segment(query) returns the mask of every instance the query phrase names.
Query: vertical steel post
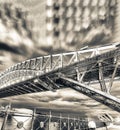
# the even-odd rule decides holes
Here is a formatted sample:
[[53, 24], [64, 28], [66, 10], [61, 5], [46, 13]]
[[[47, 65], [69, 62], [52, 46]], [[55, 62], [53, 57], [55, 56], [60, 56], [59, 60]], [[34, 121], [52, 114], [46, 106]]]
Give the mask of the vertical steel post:
[[33, 110], [32, 122], [31, 126], [31, 130], [34, 130], [34, 121], [35, 117], [36, 109]]
[[63, 67], [63, 54], [61, 54], [61, 67]]
[[60, 125], [59, 123], [60, 127], [60, 130], [61, 130], [61, 112], [60, 115]]
[[75, 116], [74, 118], [74, 130], [75, 130]]
[[51, 111], [49, 111], [49, 120], [48, 127], [49, 125], [48, 129], [50, 130], [51, 119], [52, 115], [51, 116]]
[[6, 111], [4, 120], [2, 125], [1, 130], [5, 130], [6, 123], [8, 118], [9, 112], [10, 107], [11, 109], [11, 103], [7, 106], [6, 110], [7, 109]]
[[99, 80], [101, 88], [102, 91], [107, 92], [107, 90], [104, 78], [103, 72], [102, 63], [98, 63], [99, 67]]
[[6, 112], [4, 120], [2, 125], [1, 130], [5, 130], [5, 126], [7, 121], [8, 116], [8, 112]]
[[69, 121], [69, 114], [68, 117], [68, 130], [70, 130]]
[[52, 65], [53, 61], [53, 57], [54, 56], [50, 55], [50, 67], [51, 71], [52, 69], [53, 63]]

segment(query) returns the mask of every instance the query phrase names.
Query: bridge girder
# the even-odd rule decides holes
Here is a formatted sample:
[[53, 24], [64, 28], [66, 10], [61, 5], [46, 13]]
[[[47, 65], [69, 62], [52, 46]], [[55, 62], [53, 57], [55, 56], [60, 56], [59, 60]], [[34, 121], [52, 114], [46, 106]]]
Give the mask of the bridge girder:
[[[0, 96], [1, 98], [15, 95], [19, 95], [23, 94], [30, 93], [45, 91], [54, 91], [57, 89], [63, 88], [67, 86], [80, 92], [115, 110], [119, 112], [120, 112], [120, 103], [119, 99], [116, 98], [111, 95], [110, 94], [110, 90], [112, 89], [112, 85], [115, 77], [119, 77], [120, 76], [119, 72], [120, 70], [119, 59], [120, 51], [119, 47], [116, 46], [118, 45], [110, 45], [112, 46], [108, 46], [95, 49], [85, 50], [75, 52], [52, 55], [41, 57], [25, 61], [26, 62], [19, 63], [5, 71], [6, 72], [1, 73], [0, 78]], [[86, 83], [89, 84], [90, 81], [91, 85], [95, 80], [98, 83], [100, 83], [101, 89], [101, 91], [99, 90], [92, 89], [89, 85], [85, 85]], [[109, 78], [109, 86], [106, 86], [105, 82], [108, 80]], [[69, 85], [72, 84], [73, 86]]]

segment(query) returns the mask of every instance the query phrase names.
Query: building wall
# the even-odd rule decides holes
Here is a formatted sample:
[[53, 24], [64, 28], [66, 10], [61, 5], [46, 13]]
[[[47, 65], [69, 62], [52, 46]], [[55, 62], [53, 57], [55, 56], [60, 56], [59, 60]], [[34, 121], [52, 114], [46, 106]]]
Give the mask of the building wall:
[[120, 42], [120, 0], [117, 0], [116, 8], [115, 12], [116, 10], [115, 22], [114, 27], [115, 25], [115, 29], [113, 33], [112, 41], [115, 42]]

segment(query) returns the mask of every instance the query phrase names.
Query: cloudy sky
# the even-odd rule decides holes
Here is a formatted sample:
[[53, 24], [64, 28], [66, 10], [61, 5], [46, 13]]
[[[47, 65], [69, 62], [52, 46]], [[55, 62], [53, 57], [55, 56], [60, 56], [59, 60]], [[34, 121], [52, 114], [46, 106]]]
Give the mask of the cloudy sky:
[[[45, 92], [32, 94], [28, 94], [19, 96], [16, 96], [8, 98], [0, 99], [0, 103], [2, 104], [11, 102], [15, 107], [27, 107], [34, 108], [32, 107], [40, 108], [57, 109], [62, 111], [62, 110], [66, 111], [79, 112], [84, 115], [84, 114], [91, 115], [96, 115], [99, 113], [111, 113], [117, 115], [118, 113], [103, 105], [89, 98], [84, 95], [77, 92], [71, 89], [66, 88], [66, 89], [55, 91], [57, 92]], [[17, 62], [23, 61], [25, 59], [31, 56], [32, 56], [31, 51], [34, 47], [34, 43], [29, 40], [28, 41], [32, 44], [24, 44], [25, 46], [24, 47], [25, 51], [21, 52], [21, 50], [23, 50], [23, 44], [20, 44], [18, 43], [20, 42], [10, 42], [5, 40], [3, 44], [10, 47], [12, 49], [8, 51], [1, 46], [0, 50], [0, 69], [3, 70], [9, 66], [14, 64]], [[15, 0], [15, 1], [24, 5], [30, 12], [31, 17], [35, 17], [36, 20], [34, 21], [37, 26], [38, 27], [42, 27], [40, 30], [40, 35], [44, 38], [39, 40], [44, 41], [45, 35], [45, 0], [40, 0], [40, 2], [37, 1], [39, 0], [29, 0], [29, 2], [24, 0]], [[119, 97], [119, 94], [120, 90], [118, 85], [115, 85], [115, 88], [112, 94]], [[6, 30], [8, 30], [2, 23], [0, 23], [1, 29], [3, 26], [3, 32]], [[10, 34], [0, 33], [5, 37], [12, 33], [11, 32], [9, 29], [9, 33]], [[17, 54], [11, 50], [14, 49], [19, 51], [20, 50], [21, 54], [17, 53]], [[45, 55], [50, 52], [46, 52], [42, 51], [41, 52], [42, 55]], [[85, 38], [88, 40], [90, 36], [91, 38], [91, 35]], [[95, 31], [99, 32], [100, 27], [98, 27], [98, 30]], [[15, 36], [9, 36], [10, 39], [11, 37], [11, 39]], [[0, 37], [0, 40], [3, 42], [1, 39], [4, 37]], [[17, 34], [14, 30], [15, 34], [14, 32], [15, 35]], [[93, 30], [90, 32], [93, 33]], [[20, 36], [17, 35], [19, 38]], [[12, 40], [14, 41], [16, 39]], [[101, 39], [101, 34], [100, 37]], [[18, 44], [14, 44], [15, 43], [16, 43]], [[28, 52], [27, 54], [25, 53]], [[7, 0], [9, 1], [11, 0]]]

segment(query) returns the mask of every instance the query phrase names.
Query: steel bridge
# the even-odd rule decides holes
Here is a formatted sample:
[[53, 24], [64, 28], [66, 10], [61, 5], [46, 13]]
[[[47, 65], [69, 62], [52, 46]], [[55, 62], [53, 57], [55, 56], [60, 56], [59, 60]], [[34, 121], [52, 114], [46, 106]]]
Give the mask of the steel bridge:
[[[78, 51], [58, 54], [49, 55], [47, 56], [39, 57], [22, 62], [15, 65], [9, 68], [5, 71], [0, 74], [0, 98], [17, 95], [46, 91], [55, 91], [58, 89], [69, 87], [93, 99], [111, 108], [116, 111], [120, 112], [120, 100], [116, 97], [111, 95], [111, 90], [114, 89], [113, 84], [113, 82], [118, 82], [120, 77], [120, 59], [119, 61], [120, 52], [119, 43], [113, 43], [115, 44], [111, 44], [100, 47], [86, 49], [84, 48]], [[95, 85], [95, 88], [92, 86]]]

